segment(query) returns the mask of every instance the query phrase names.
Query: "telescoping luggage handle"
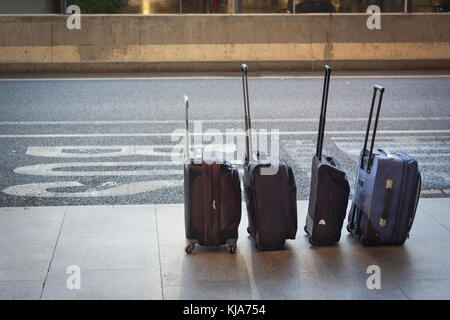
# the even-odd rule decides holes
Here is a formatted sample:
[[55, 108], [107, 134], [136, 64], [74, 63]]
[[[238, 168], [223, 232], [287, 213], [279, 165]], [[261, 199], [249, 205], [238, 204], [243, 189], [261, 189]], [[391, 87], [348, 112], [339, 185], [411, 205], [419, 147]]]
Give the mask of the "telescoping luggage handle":
[[248, 72], [248, 68], [246, 64], [242, 64], [241, 67], [242, 74], [243, 92], [244, 103], [245, 119], [246, 142], [246, 146], [245, 165], [249, 165], [248, 164], [252, 156], [252, 146], [251, 127], [250, 110], [249, 106], [248, 83], [247, 74]]
[[331, 68], [327, 65], [325, 65], [325, 74], [324, 78], [323, 91], [321, 109], [319, 124], [318, 136], [317, 143], [316, 151], [316, 155], [319, 161], [321, 160], [323, 145], [325, 125], [328, 96]]
[[371, 140], [371, 144], [367, 162], [367, 171], [370, 172], [370, 168], [372, 163], [373, 154], [373, 150], [375, 139], [378, 122], [382, 101], [383, 96], [385, 89], [383, 86], [375, 85], [372, 99], [371, 106], [368, 123], [365, 136], [364, 145], [361, 158], [361, 169], [364, 169], [364, 157], [366, 156], [368, 139], [374, 107], [378, 90], [380, 92], [378, 100], [378, 104], [375, 119], [373, 131]]
[[186, 126], [185, 139], [185, 157], [188, 162], [190, 159], [189, 140], [189, 126], [188, 115], [189, 103], [189, 99], [187, 95], [184, 96], [185, 108], [185, 122]]

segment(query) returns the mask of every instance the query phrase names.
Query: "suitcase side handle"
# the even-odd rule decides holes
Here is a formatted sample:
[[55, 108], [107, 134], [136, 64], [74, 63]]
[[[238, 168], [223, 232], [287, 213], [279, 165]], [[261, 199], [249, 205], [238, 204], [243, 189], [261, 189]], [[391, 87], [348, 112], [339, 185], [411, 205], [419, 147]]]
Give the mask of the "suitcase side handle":
[[185, 108], [185, 123], [186, 127], [185, 134], [185, 155], [186, 161], [189, 161], [190, 159], [189, 140], [190, 139], [189, 134], [189, 126], [188, 115], [189, 103], [189, 99], [187, 95], [184, 96]]
[[331, 69], [328, 65], [325, 65], [325, 72], [322, 97], [321, 110], [319, 124], [317, 143], [316, 150], [316, 155], [320, 162], [322, 155], [323, 144], [325, 127], [326, 113], [328, 97], [329, 85], [330, 81]]
[[246, 139], [246, 144], [245, 165], [248, 165], [250, 161], [250, 157], [252, 156], [252, 146], [251, 127], [251, 123], [249, 103], [248, 86], [248, 80], [247, 76], [248, 72], [248, 68], [246, 64], [241, 64], [243, 90], [244, 106], [245, 123]]
[[374, 88], [371, 105], [366, 133], [364, 142], [364, 146], [361, 154], [361, 169], [364, 169], [364, 157], [366, 156], [368, 139], [369, 134], [372, 120], [375, 103], [377, 96], [378, 90], [380, 93], [378, 99], [377, 109], [376, 113], [371, 141], [370, 151], [369, 151], [367, 167], [367, 171], [370, 172], [370, 169], [373, 156], [373, 151], [378, 122], [381, 108], [382, 100], [385, 88], [379, 85], [375, 85]]

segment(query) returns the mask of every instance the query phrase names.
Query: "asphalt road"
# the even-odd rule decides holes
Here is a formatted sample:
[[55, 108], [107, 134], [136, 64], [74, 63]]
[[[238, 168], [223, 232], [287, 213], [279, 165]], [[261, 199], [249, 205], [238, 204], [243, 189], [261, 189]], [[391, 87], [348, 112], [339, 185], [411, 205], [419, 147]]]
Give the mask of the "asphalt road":
[[[173, 135], [184, 128], [184, 112], [183, 95], [189, 95], [191, 103], [190, 120], [202, 120], [203, 145], [210, 143], [210, 135], [243, 128], [242, 84], [239, 77], [217, 78], [210, 77], [186, 78], [137, 79], [133, 78], [32, 80], [28, 79], [0, 80], [0, 206], [82, 205], [91, 204], [183, 203], [183, 176], [181, 159], [172, 157], [173, 147], [180, 143], [180, 136]], [[377, 83], [386, 87], [379, 125], [376, 146], [391, 151], [401, 150], [417, 158], [423, 174], [423, 197], [450, 197], [450, 76], [374, 76], [357, 74], [352, 76], [332, 76], [330, 89], [324, 153], [333, 155], [347, 172], [353, 187], [358, 155], [362, 145], [371, 98], [373, 85]], [[308, 199], [311, 159], [314, 153], [323, 79], [319, 75], [304, 77], [270, 77], [249, 79], [250, 103], [254, 127], [260, 132], [265, 129], [272, 133], [268, 140], [279, 132], [280, 153], [294, 168], [298, 189], [298, 199]], [[235, 140], [232, 135], [225, 148], [234, 160], [239, 160], [242, 149], [241, 139]], [[219, 144], [223, 143], [219, 136], [212, 140]]]

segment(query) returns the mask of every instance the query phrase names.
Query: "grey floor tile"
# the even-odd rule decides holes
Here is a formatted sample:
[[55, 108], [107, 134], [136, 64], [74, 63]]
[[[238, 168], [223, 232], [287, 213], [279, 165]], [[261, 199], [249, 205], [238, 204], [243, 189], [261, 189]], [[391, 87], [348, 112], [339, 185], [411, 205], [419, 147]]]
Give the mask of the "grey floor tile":
[[115, 233], [156, 232], [156, 226], [155, 208], [150, 206], [108, 206], [91, 206], [88, 211], [85, 207], [69, 207], [67, 210], [63, 227], [61, 232], [65, 234], [76, 233]]
[[326, 273], [303, 273], [289, 278], [284, 281], [279, 283], [286, 298], [290, 300], [308, 300], [312, 299], [316, 300], [336, 299], [340, 300], [357, 299], [361, 300], [372, 299], [407, 299], [407, 297], [397, 285], [394, 281], [383, 280], [381, 276], [381, 289], [375, 289], [369, 290], [367, 287], [367, 278], [371, 275], [364, 273], [350, 273], [337, 275]]
[[407, 241], [405, 245], [401, 247], [380, 247], [372, 248], [371, 253], [379, 259], [383, 272], [390, 274], [395, 280], [418, 279], [429, 279], [450, 278], [450, 247], [450, 243], [445, 241], [439, 241], [435, 239], [416, 239], [412, 238]]
[[238, 251], [234, 254], [227, 253], [225, 249], [220, 249], [213, 247], [204, 247], [196, 249], [195, 254], [185, 254], [184, 247], [176, 246], [161, 245], [161, 268], [164, 286], [188, 286], [201, 281], [233, 281], [243, 283], [248, 283], [251, 281], [262, 282], [269, 279], [271, 271], [265, 260], [265, 253], [259, 254], [250, 247], [238, 247]]
[[0, 241], [0, 281], [21, 280], [44, 280], [49, 266], [55, 246], [55, 241]]
[[66, 283], [69, 275], [62, 271], [53, 271], [49, 273], [44, 289], [42, 299], [51, 300], [81, 299], [86, 300], [98, 299], [101, 300], [118, 299], [122, 300], [133, 299], [150, 299], [157, 300], [162, 299], [162, 293], [160, 275], [159, 270], [119, 270], [97, 271], [82, 271], [80, 275], [80, 289], [68, 289]]
[[440, 199], [420, 199], [419, 204], [419, 209], [423, 210], [427, 213], [434, 217], [439, 224], [446, 228], [446, 230], [450, 232], [450, 198], [444, 198]]
[[51, 207], [50, 208], [42, 207], [18, 208], [0, 208], [0, 241], [20, 241], [25, 240], [29, 241], [50, 240], [56, 241], [60, 230], [64, 215], [65, 209], [64, 207], [59, 208]]
[[170, 286], [164, 287], [164, 299], [173, 300], [199, 300], [206, 299], [223, 300], [227, 299], [234, 300], [257, 300], [261, 299], [276, 300], [284, 300], [285, 298], [277, 284], [266, 282], [253, 282], [219, 281], [200, 281], [182, 286]]
[[445, 214], [439, 213], [433, 214], [426, 210], [420, 210], [416, 214], [412, 228], [410, 232], [410, 238], [413, 239], [431, 239], [431, 238], [444, 241], [450, 241], [450, 223], [448, 228], [446, 228], [445, 223], [445, 217], [440, 218], [439, 216], [449, 216], [450, 212]]
[[36, 300], [40, 299], [41, 292], [43, 287], [43, 281], [0, 281], [0, 300]]
[[159, 269], [159, 260], [157, 238], [155, 231], [145, 233], [95, 233], [61, 234], [51, 266], [51, 270], [66, 270], [69, 265], [77, 265], [83, 270], [101, 270], [124, 269]]
[[430, 279], [408, 280], [397, 281], [397, 283], [405, 293], [410, 299], [435, 300], [450, 300], [450, 278], [448, 279]]
[[162, 207], [156, 207], [156, 211], [158, 227], [158, 231], [159, 243], [162, 245], [166, 244], [169, 245], [173, 245], [178, 244], [184, 246], [186, 241], [185, 235], [184, 214], [184, 207], [181, 203], [177, 205], [170, 205]]

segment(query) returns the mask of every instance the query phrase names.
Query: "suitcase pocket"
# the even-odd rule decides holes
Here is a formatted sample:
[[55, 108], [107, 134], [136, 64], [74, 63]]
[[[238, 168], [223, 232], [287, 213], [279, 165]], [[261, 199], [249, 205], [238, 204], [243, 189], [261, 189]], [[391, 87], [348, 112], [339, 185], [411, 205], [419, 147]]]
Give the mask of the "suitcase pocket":
[[204, 186], [207, 182], [204, 175], [202, 175], [195, 178], [193, 182], [192, 203], [191, 221], [193, 228], [199, 231], [205, 231], [206, 216], [209, 212], [208, 208], [204, 206], [205, 202], [208, 203], [208, 199], [205, 198]]
[[240, 183], [238, 177], [232, 173], [228, 173], [221, 176], [220, 183], [221, 196], [220, 203], [220, 231], [229, 230], [237, 230], [240, 222], [241, 216], [241, 194]]

